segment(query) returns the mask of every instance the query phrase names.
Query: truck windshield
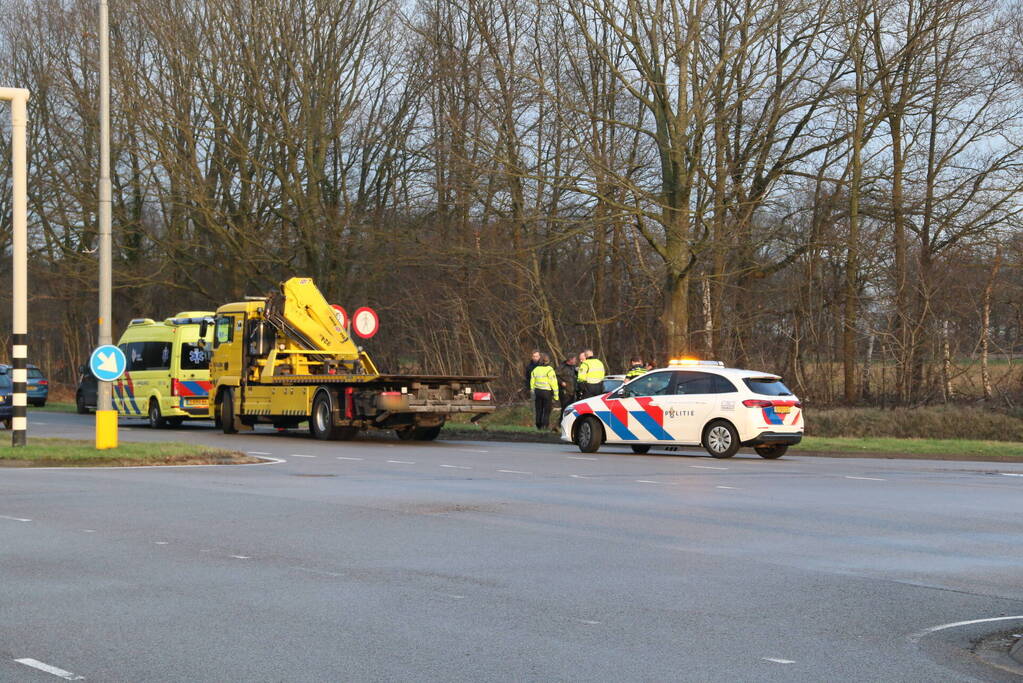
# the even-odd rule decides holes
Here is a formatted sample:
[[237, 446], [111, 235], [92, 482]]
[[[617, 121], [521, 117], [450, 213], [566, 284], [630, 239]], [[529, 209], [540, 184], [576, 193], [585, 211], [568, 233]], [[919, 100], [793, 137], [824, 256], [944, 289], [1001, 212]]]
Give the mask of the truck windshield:
[[744, 382], [749, 389], [755, 393], [763, 395], [774, 396], [791, 396], [792, 392], [786, 387], [780, 379], [767, 377], [757, 377], [753, 378], [744, 378]]
[[197, 343], [181, 343], [180, 369], [185, 370], [204, 370], [208, 369], [209, 363], [209, 353], [207, 349], [201, 348]]

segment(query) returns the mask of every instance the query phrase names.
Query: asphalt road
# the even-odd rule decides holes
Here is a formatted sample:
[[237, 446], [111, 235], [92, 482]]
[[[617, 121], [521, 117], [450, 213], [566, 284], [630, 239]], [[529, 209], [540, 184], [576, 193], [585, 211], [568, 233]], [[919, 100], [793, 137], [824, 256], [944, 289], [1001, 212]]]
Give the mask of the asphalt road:
[[[128, 421], [121, 440], [187, 440], [222, 445], [279, 459], [275, 464], [210, 467], [59, 470], [0, 470], [0, 681], [49, 681], [76, 676], [95, 681], [604, 680], [882, 681], [1019, 680], [973, 659], [963, 650], [974, 637], [998, 630], [1023, 630], [1023, 465], [797, 457], [769, 461], [744, 453], [729, 461], [675, 454], [638, 456], [611, 447], [587, 456], [570, 446], [448, 441], [414, 445], [389, 439], [323, 443], [299, 433], [225, 436], [204, 425], [157, 432]], [[91, 437], [92, 417], [37, 412], [30, 417], [30, 436]], [[1016, 618], [926, 631], [949, 623], [1006, 617]]]

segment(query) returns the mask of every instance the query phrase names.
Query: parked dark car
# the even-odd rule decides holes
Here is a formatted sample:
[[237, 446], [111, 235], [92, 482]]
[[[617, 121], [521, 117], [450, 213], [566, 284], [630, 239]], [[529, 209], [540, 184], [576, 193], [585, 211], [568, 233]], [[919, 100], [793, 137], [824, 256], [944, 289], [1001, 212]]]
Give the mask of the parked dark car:
[[9, 371], [5, 372], [0, 368], [0, 421], [6, 429], [11, 429], [11, 426], [13, 414], [12, 397], [13, 388], [12, 377]]
[[48, 400], [49, 383], [41, 369], [34, 365], [28, 363], [27, 368], [27, 383], [26, 387], [27, 399], [28, 404], [33, 406], [40, 407], [44, 406]]
[[97, 379], [88, 367], [83, 365], [79, 369], [80, 377], [76, 392], [76, 409], [79, 414], [85, 414], [95, 409], [98, 401], [97, 395], [98, 391]]

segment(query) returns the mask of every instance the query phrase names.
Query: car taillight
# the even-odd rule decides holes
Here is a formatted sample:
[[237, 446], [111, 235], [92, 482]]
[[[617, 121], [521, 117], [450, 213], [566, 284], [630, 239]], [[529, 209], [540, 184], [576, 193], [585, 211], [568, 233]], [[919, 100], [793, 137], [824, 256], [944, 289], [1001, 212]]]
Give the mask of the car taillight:
[[472, 401], [488, 401], [492, 400], [491, 392], [473, 392], [472, 397]]
[[759, 408], [763, 408], [770, 407], [774, 404], [769, 400], [751, 399], [747, 399], [742, 402], [744, 406], [748, 407]]
[[802, 407], [802, 406], [801, 402], [798, 401], [794, 403], [794, 407], [801, 409]]
[[397, 391], [382, 391], [384, 392], [380, 392], [380, 396], [401, 396], [401, 392]]
[[44, 385], [42, 386], [48, 385], [48, 380], [43, 379], [38, 381], [38, 385]]

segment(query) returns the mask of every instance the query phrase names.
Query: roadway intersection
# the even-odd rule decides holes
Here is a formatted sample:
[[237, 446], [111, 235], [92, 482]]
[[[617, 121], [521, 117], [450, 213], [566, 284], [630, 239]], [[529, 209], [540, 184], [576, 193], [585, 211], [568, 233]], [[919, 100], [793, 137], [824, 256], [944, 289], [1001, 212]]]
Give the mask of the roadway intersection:
[[[788, 457], [773, 462], [745, 453], [725, 462], [683, 453], [637, 456], [612, 447], [587, 456], [571, 446], [481, 441], [410, 443], [382, 437], [346, 442], [318, 442], [301, 432], [224, 435], [203, 424], [157, 431], [128, 420], [120, 438], [200, 441], [274, 459], [258, 466], [0, 471], [0, 680], [51, 680], [76, 676], [89, 680], [692, 680], [1019, 680], [971, 658], [964, 648], [984, 633], [1023, 630], [1023, 464]], [[30, 418], [30, 435], [92, 438], [92, 417], [39, 412]], [[999, 621], [927, 630], [979, 618]]]

